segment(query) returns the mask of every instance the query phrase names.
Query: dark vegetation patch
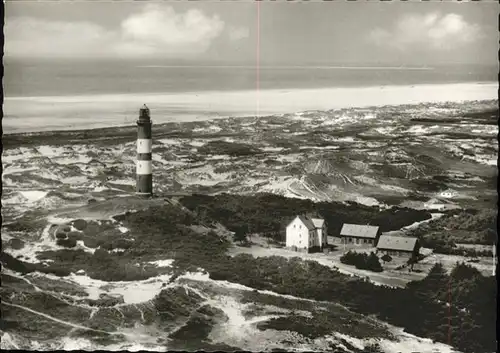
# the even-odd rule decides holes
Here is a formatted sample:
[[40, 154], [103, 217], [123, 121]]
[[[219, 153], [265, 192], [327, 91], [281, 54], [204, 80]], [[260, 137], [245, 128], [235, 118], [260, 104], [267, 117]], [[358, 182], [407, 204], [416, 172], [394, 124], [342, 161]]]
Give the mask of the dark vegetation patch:
[[[374, 198], [380, 202], [391, 207], [399, 205], [403, 202], [409, 200], [415, 200], [418, 198], [423, 199], [418, 196], [412, 197], [414, 196], [408, 195], [399, 195], [381, 194], [374, 193], [369, 195]], [[426, 200], [429, 198], [422, 198]]]
[[120, 309], [109, 307], [103, 307], [105, 308], [100, 308], [88, 322], [88, 327], [92, 328], [111, 332], [117, 330], [120, 326], [125, 326], [128, 318], [122, 313]]
[[180, 328], [168, 336], [174, 341], [174, 346], [178, 346], [185, 350], [198, 350], [206, 344], [210, 344], [208, 337], [214, 326], [219, 322], [227, 318], [221, 310], [214, 308], [208, 305], [205, 305], [192, 312], [187, 322]]
[[367, 224], [379, 226], [382, 232], [396, 230], [413, 223], [431, 218], [430, 213], [426, 211], [422, 211], [405, 208], [393, 208], [381, 211], [377, 208], [365, 206], [353, 203], [346, 205], [341, 203], [331, 202], [316, 203], [306, 200], [287, 198], [278, 195], [266, 194], [260, 194], [253, 196], [222, 194], [214, 196], [195, 195], [183, 197], [180, 201], [184, 206], [193, 211], [195, 215], [204, 214], [207, 218], [215, 220], [223, 224], [231, 231], [249, 233], [265, 233], [271, 235], [277, 240], [283, 241], [285, 227], [296, 215], [305, 213], [316, 214], [324, 218], [330, 235], [339, 234], [343, 223]]
[[174, 287], [162, 290], [154, 299], [153, 304], [157, 311], [160, 326], [163, 326], [167, 330], [187, 322], [193, 313], [198, 309], [200, 304], [204, 299], [193, 291], [189, 291], [181, 287]]
[[433, 178], [415, 178], [410, 180], [411, 185], [413, 183], [412, 188], [421, 192], [437, 192], [442, 191], [448, 189], [448, 185], [445, 182], [439, 181]]
[[78, 285], [69, 283], [64, 281], [56, 280], [46, 277], [36, 277], [29, 275], [25, 276], [40, 289], [54, 292], [60, 294], [73, 296], [88, 297], [88, 292], [80, 288]]
[[283, 162], [277, 160], [271, 159], [265, 159], [264, 162], [265, 165], [270, 166], [279, 166], [283, 165]]
[[257, 324], [257, 327], [262, 330], [270, 329], [296, 332], [310, 339], [315, 339], [326, 335], [332, 333], [332, 327], [323, 325], [315, 319], [298, 315], [290, 315], [286, 317], [273, 318], [265, 322]]
[[[227, 256], [226, 252], [229, 245], [226, 239], [214, 232], [201, 234], [188, 227], [195, 224], [220, 222], [232, 229], [242, 229], [254, 232], [277, 232], [298, 213], [310, 211], [324, 215], [331, 232], [335, 234], [343, 222], [376, 224], [382, 227], [382, 231], [392, 230], [431, 217], [427, 212], [393, 208], [385, 211], [354, 204], [318, 203], [289, 199], [271, 195], [260, 195], [252, 197], [225, 195], [214, 197], [196, 195], [181, 199], [182, 204], [195, 212], [190, 213], [169, 205], [152, 207], [146, 210], [117, 217], [134, 234], [134, 246], [121, 254], [111, 254], [101, 249], [92, 254], [69, 250], [57, 255], [63, 257], [47, 267], [37, 264], [27, 264], [2, 252], [1, 261], [4, 266], [23, 273], [39, 270], [51, 274], [55, 266], [66, 271], [84, 268], [91, 277], [110, 281], [149, 278], [158, 270], [134, 269], [133, 263], [137, 259], [150, 254], [175, 259], [174, 273], [180, 274], [187, 270], [197, 271], [198, 266], [208, 271], [213, 280], [225, 280], [264, 290], [306, 298], [343, 304], [353, 311], [363, 315], [373, 315], [392, 324], [403, 327], [410, 333], [447, 343], [450, 312], [452, 331], [464, 333], [454, 336], [453, 345], [466, 353], [473, 352], [493, 351], [496, 346], [495, 313], [491, 308], [496, 304], [496, 282], [494, 277], [485, 277], [472, 268], [460, 265], [449, 275], [437, 264], [425, 280], [410, 283], [406, 289], [396, 289], [380, 286], [348, 276], [312, 261], [303, 261], [299, 258], [288, 259], [277, 257], [254, 258], [249, 255]], [[160, 322], [170, 326], [173, 318], [189, 317], [190, 313], [198, 307], [202, 299], [193, 292], [181, 289], [166, 289], [154, 300], [155, 306], [162, 316]], [[445, 305], [450, 292], [453, 299], [450, 309]], [[323, 328], [309, 328], [314, 334]], [[205, 219], [201, 219], [203, 206], [205, 210]], [[252, 228], [243, 228], [246, 223]]]
[[0, 257], [4, 266], [22, 274], [38, 271], [43, 273], [52, 274], [61, 277], [67, 276], [72, 272], [76, 272], [81, 269], [85, 271], [89, 277], [106, 281], [126, 281], [141, 280], [156, 276], [166, 271], [163, 269], [148, 265], [142, 265], [136, 266], [132, 260], [134, 257], [129, 255], [118, 253], [110, 253], [106, 250], [102, 249], [98, 249], [92, 254], [86, 252], [80, 249], [76, 250], [64, 249], [66, 250], [50, 251], [41, 252], [37, 257], [41, 260], [51, 260], [55, 261], [46, 265], [39, 263], [27, 263], [15, 258], [4, 252], [1, 253]]
[[0, 287], [0, 290], [3, 294], [4, 292], [8, 288], [12, 288], [10, 289], [17, 288], [23, 290], [29, 290], [33, 288], [33, 285], [32, 285], [20, 278], [9, 275], [2, 273], [1, 276], [2, 287]]
[[259, 154], [263, 152], [261, 150], [253, 146], [241, 143], [231, 142], [217, 140], [215, 141], [209, 141], [204, 145], [197, 148], [198, 152], [206, 155], [211, 154], [223, 154], [231, 156], [245, 156]]
[[[497, 241], [497, 210], [484, 209], [479, 211], [467, 210], [451, 212], [442, 217], [421, 225], [414, 230], [410, 231], [410, 235], [418, 237], [421, 241], [422, 246], [434, 249], [436, 252], [447, 253], [451, 254], [462, 250], [456, 249], [456, 243], [491, 245]], [[472, 249], [468, 253], [473, 254]]]
[[[285, 309], [290, 310], [290, 314], [280, 314], [284, 316], [278, 318], [269, 320], [259, 325], [261, 329], [270, 329], [296, 331], [305, 336], [313, 339], [332, 333], [332, 326], [337, 332], [360, 338], [374, 337], [391, 339], [392, 335], [387, 330], [387, 329], [377, 322], [357, 313], [351, 311], [337, 304], [322, 302], [321, 303], [295, 299], [286, 299], [282, 297], [265, 294], [255, 291], [243, 293], [242, 303], [255, 303], [274, 306]], [[310, 312], [311, 316], [304, 316], [298, 312], [303, 311]]]
[[88, 224], [89, 223], [85, 220], [81, 219], [77, 219], [77, 220], [72, 221], [72, 225], [78, 230], [80, 231], [84, 231]]
[[42, 273], [51, 274], [62, 277], [67, 276], [71, 273], [71, 270], [64, 266], [60, 264], [52, 264], [52, 263], [47, 266], [45, 266], [39, 263], [35, 263], [35, 264], [24, 262], [2, 251], [0, 254], [0, 260], [3, 266], [12, 270], [20, 273], [25, 274], [37, 271]]
[[13, 249], [19, 250], [23, 248], [25, 244], [21, 239], [15, 238], [13, 238], [9, 240], [7, 244], [9, 244], [7, 245]]
[[48, 315], [67, 321], [82, 324], [84, 325], [91, 311], [88, 309], [73, 305], [59, 299], [54, 296], [44, 292], [38, 292], [33, 290], [23, 291], [19, 291], [17, 287], [14, 290], [14, 295], [8, 296], [4, 299], [7, 302], [29, 308]]
[[[23, 338], [30, 340], [44, 341], [49, 337], [55, 338], [56, 337], [60, 337], [67, 334], [68, 330], [68, 326], [43, 317], [37, 314], [15, 307], [2, 304], [6, 300], [2, 298], [1, 306], [2, 318], [1, 322], [7, 321], [9, 326], [15, 326], [14, 330], [18, 332], [22, 333]], [[33, 349], [32, 345], [24, 347], [19, 347], [28, 350]]]
[[377, 256], [374, 252], [370, 252], [370, 254], [362, 253], [358, 253], [353, 251], [349, 251], [343, 255], [340, 259], [341, 262], [345, 264], [352, 265], [359, 269], [367, 270], [375, 272], [382, 272], [383, 269]]
[[96, 248], [100, 247], [105, 250], [122, 249], [128, 249], [132, 244], [131, 239], [124, 237], [124, 234], [116, 228], [118, 227], [110, 221], [103, 221], [100, 223], [93, 221], [88, 222], [82, 219], [71, 222], [74, 227], [81, 230], [75, 231], [71, 231], [70, 225], [61, 226], [55, 231], [55, 235], [57, 244], [63, 246], [70, 248], [76, 247], [76, 241], [83, 241], [84, 245], [90, 248]]
[[208, 220], [209, 227], [211, 220], [207, 218], [200, 218], [175, 206], [169, 205], [156, 207], [152, 207], [147, 210], [116, 217], [116, 219], [123, 222], [125, 226], [129, 228], [134, 237], [133, 247], [129, 248], [124, 256], [128, 257], [149, 256], [161, 255], [162, 257], [176, 259], [180, 263], [190, 264], [193, 256], [204, 259], [212, 259], [225, 253], [229, 245], [225, 239], [212, 230], [204, 234], [197, 232], [190, 227], [194, 225], [201, 225]]
[[385, 162], [384, 163], [378, 164], [372, 164], [371, 167], [373, 170], [389, 178], [393, 178], [404, 179], [407, 177], [407, 173], [408, 173], [406, 165], [396, 165], [391, 163]]
[[[496, 313], [491, 309], [496, 303], [496, 282], [494, 277], [484, 277], [475, 269], [466, 265], [457, 265], [450, 275], [439, 265], [434, 266], [427, 278], [421, 281], [412, 282], [404, 289], [380, 286], [344, 275], [336, 271], [312, 261], [303, 261], [298, 258], [287, 260], [279, 257], [261, 258], [254, 258], [250, 256], [238, 255], [232, 258], [228, 258], [222, 263], [218, 262], [204, 267], [209, 271], [211, 279], [228, 281], [254, 287], [259, 290], [269, 290], [284, 294], [288, 294], [311, 299], [341, 303], [354, 311], [364, 315], [373, 315], [394, 325], [404, 327], [407, 332], [441, 342], [447, 343], [448, 335], [448, 319], [451, 315], [451, 330], [459, 330], [464, 334], [454, 338], [452, 345], [465, 352], [493, 351], [496, 344], [496, 335], [495, 331]], [[450, 292], [452, 298], [457, 298], [452, 303], [451, 309], [445, 305]], [[303, 330], [311, 330], [314, 334], [316, 328], [307, 327]], [[460, 311], [466, 307], [470, 312]]]
[[15, 232], [30, 233], [34, 233], [46, 226], [47, 222], [44, 220], [37, 219], [36, 217], [31, 217], [28, 215], [24, 215], [24, 216], [10, 223], [2, 224], [2, 228], [8, 231]]
[[68, 239], [70, 238], [63, 239], [59, 238], [58, 240], [57, 238], [56, 244], [60, 246], [63, 246], [68, 248], [72, 248], [76, 246], [76, 240], [74, 239]]
[[472, 258], [481, 257], [493, 257], [493, 250], [481, 250], [470, 248], [457, 247], [449, 245], [448, 243], [434, 243], [434, 252], [442, 254], [453, 255], [463, 256]]
[[430, 133], [427, 135], [443, 135], [448, 139], [457, 139], [455, 140], [472, 139], [470, 138], [478, 139], [486, 141], [491, 140], [491, 135], [489, 134], [481, 135], [477, 133], [457, 132], [436, 132], [434, 133]]

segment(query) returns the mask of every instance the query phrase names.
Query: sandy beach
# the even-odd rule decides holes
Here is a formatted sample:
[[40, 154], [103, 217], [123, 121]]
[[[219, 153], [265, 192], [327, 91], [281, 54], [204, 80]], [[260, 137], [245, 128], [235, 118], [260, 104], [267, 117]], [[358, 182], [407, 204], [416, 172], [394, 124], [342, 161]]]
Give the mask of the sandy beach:
[[117, 94], [73, 96], [19, 97], [6, 97], [4, 101], [4, 113], [3, 126], [4, 134], [54, 130], [72, 130], [129, 125], [134, 124], [139, 107], [145, 103], [152, 109], [154, 123], [177, 122], [246, 116], [260, 116], [289, 113], [311, 110], [326, 110], [353, 107], [362, 107], [392, 105], [415, 104], [426, 102], [455, 102], [490, 99], [497, 99], [498, 83], [461, 83], [459, 84], [438, 84], [403, 86], [382, 86], [354, 88], [286, 89], [221, 92], [215, 91], [172, 93]]

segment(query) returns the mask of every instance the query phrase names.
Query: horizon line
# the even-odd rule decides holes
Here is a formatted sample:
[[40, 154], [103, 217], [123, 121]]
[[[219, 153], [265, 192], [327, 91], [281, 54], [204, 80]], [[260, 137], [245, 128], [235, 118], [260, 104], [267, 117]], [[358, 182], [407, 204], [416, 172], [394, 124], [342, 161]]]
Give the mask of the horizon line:
[[[396, 70], [435, 70], [435, 67], [431, 67], [425, 66], [423, 67], [411, 66], [340, 66], [309, 65], [282, 65], [278, 66], [274, 65], [267, 65], [263, 66], [259, 66], [259, 69], [356, 69], [373, 70], [377, 69]], [[138, 65], [137, 68], [241, 68], [256, 69], [256, 66], [248, 65]]]

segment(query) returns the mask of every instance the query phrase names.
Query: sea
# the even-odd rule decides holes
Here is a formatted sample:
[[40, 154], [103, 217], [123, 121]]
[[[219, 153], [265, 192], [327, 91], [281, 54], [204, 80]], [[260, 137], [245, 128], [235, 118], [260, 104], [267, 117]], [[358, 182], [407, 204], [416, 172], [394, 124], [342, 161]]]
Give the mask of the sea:
[[497, 66], [452, 65], [429, 67], [384, 66], [314, 65], [243, 65], [214, 63], [168, 62], [57, 60], [18, 61], [4, 60], [4, 117], [3, 134], [41, 131], [89, 129], [134, 124], [140, 107], [145, 103], [151, 109], [153, 120], [158, 123], [216, 119], [230, 117], [274, 115], [305, 111], [374, 106], [472, 100], [497, 99]]
[[219, 65], [212, 63], [176, 63], [117, 61], [47, 61], [11, 61], [5, 61], [4, 93], [6, 97], [25, 97], [143, 93], [192, 92], [209, 91], [233, 91], [281, 89], [297, 89], [407, 85], [477, 82], [496, 82], [498, 73], [497, 66], [459, 65], [409, 67], [399, 66], [379, 66], [319, 65], [251, 65]]

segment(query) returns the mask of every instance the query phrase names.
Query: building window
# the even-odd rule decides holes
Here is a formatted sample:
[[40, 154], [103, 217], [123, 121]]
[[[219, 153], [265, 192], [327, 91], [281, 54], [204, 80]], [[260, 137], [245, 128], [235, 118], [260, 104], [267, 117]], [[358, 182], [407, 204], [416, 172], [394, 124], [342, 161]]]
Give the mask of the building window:
[[348, 238], [349, 243], [352, 243], [352, 238]]

